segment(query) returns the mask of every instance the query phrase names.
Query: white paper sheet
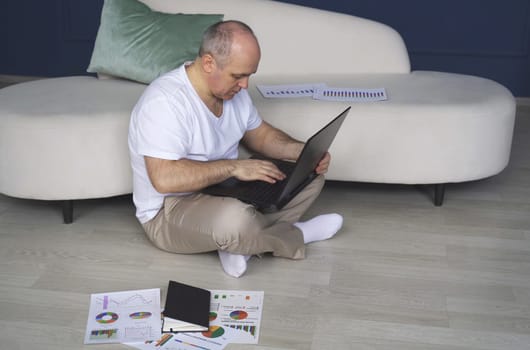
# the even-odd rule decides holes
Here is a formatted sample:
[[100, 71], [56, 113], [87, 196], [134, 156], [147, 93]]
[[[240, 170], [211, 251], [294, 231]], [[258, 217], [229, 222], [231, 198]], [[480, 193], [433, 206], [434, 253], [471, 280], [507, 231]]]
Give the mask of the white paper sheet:
[[318, 83], [316, 84], [302, 84], [280, 85], [256, 85], [261, 94], [266, 98], [289, 98], [312, 97], [320, 86], [324, 88], [325, 84]]
[[[200, 332], [178, 333], [165, 333], [158, 341], [149, 341], [142, 343], [128, 343], [124, 344], [140, 350], [195, 350], [199, 349], [204, 350], [222, 350], [229, 344], [231, 339], [237, 337], [235, 329], [225, 329], [222, 334], [214, 338], [210, 337], [206, 337]], [[219, 332], [215, 328], [210, 331]]]
[[246, 291], [224, 290], [211, 290], [212, 297], [210, 309], [210, 327], [215, 326], [225, 329], [230, 328], [238, 330], [237, 337], [231, 339], [230, 343], [254, 344], [258, 344], [260, 329], [264, 295], [264, 291]]
[[106, 293], [92, 294], [90, 300], [90, 305], [84, 342], [86, 344], [118, 343], [129, 342], [135, 342], [158, 339], [161, 337], [160, 291], [160, 289], [151, 289]]
[[258, 91], [266, 98], [297, 98], [310, 97], [317, 100], [337, 101], [356, 102], [370, 102], [383, 101], [388, 99], [385, 88], [345, 88], [329, 87], [323, 83], [316, 83], [312, 84], [302, 84], [280, 85], [257, 85]]
[[369, 102], [382, 101], [387, 100], [387, 96], [385, 88], [368, 89], [348, 88], [343, 88], [319, 87], [312, 98], [319, 100], [338, 101], [365, 102]]

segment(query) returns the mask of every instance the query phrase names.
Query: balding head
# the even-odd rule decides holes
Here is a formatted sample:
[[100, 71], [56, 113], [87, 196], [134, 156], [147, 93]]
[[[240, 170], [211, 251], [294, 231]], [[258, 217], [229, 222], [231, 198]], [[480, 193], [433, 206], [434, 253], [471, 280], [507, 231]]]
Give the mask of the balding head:
[[260, 52], [259, 43], [251, 28], [243, 22], [232, 20], [217, 23], [211, 26], [204, 32], [201, 45], [199, 51], [199, 58], [206, 54], [212, 55], [220, 66], [225, 66], [230, 60], [231, 54], [237, 50], [239, 55], [244, 50], [256, 51], [259, 56]]

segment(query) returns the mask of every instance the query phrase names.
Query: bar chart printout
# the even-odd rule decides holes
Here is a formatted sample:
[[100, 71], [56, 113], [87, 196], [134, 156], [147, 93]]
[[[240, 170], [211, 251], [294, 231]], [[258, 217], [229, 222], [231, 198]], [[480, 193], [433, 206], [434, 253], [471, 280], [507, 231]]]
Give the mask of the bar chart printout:
[[385, 88], [356, 88], [334, 87], [330, 87], [323, 83], [317, 83], [313, 84], [274, 85], [256, 85], [263, 97], [268, 98], [277, 98], [282, 99], [311, 97], [316, 100], [355, 102], [371, 102], [384, 101], [388, 99], [387, 93]]
[[319, 100], [337, 101], [360, 102], [370, 102], [383, 101], [387, 100], [387, 96], [385, 88], [366, 89], [348, 88], [336, 88], [324, 87], [317, 89], [313, 98]]
[[216, 326], [222, 329], [236, 330], [233, 337], [230, 342], [232, 343], [253, 344], [258, 344], [263, 305], [264, 291], [247, 291], [225, 290], [211, 290], [210, 319], [210, 326]]

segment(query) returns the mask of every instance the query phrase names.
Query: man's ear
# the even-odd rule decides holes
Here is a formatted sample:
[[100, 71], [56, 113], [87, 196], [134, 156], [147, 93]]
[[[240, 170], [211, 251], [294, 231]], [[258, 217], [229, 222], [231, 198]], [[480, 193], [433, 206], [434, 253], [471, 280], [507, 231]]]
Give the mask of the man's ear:
[[211, 54], [203, 54], [205, 55], [201, 56], [201, 62], [203, 69], [206, 73], [211, 73], [214, 69], [216, 65], [216, 64], [215, 60]]

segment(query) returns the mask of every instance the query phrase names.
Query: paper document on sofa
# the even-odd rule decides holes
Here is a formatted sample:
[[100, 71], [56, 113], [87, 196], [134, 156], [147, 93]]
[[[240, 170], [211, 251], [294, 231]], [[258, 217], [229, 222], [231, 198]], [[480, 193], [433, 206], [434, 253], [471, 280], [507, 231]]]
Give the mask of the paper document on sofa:
[[339, 88], [323, 87], [319, 87], [313, 96], [314, 99], [320, 100], [337, 101], [360, 102], [369, 102], [382, 101], [387, 100], [386, 90], [383, 88], [361, 89], [359, 88]]
[[264, 98], [288, 98], [309, 97], [313, 97], [313, 96], [319, 88], [324, 88], [326, 85], [322, 83], [318, 83], [314, 84], [301, 84], [279, 85], [257, 85], [258, 89]]
[[323, 83], [316, 83], [312, 84], [302, 84], [280, 85], [256, 85], [263, 97], [268, 98], [291, 98], [310, 97], [317, 100], [356, 102], [371, 102], [388, 100], [385, 88], [355, 88], [329, 87]]

